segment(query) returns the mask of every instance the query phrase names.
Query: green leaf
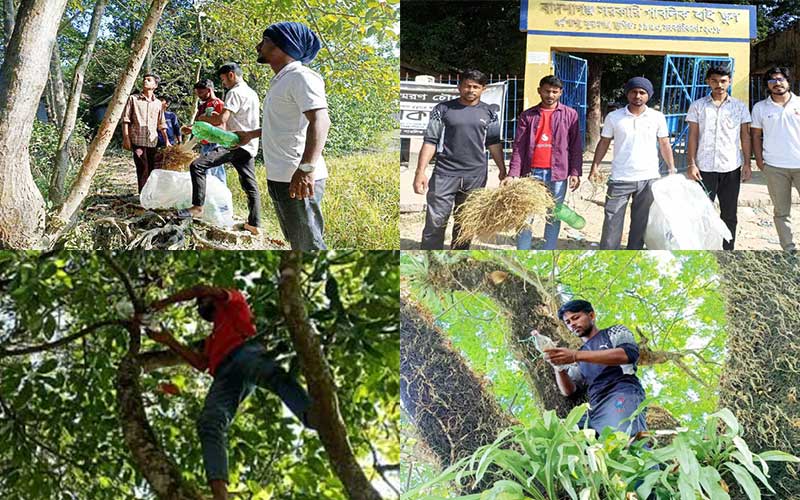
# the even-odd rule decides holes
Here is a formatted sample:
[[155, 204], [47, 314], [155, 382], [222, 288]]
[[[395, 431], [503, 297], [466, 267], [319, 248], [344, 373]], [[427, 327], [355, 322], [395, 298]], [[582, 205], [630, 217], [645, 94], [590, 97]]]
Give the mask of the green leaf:
[[761, 500], [761, 493], [755, 482], [749, 472], [743, 467], [737, 464], [730, 462], [726, 462], [722, 466], [729, 469], [733, 474], [739, 484], [747, 495], [750, 500]]
[[58, 361], [55, 359], [49, 359], [41, 364], [38, 369], [38, 373], [42, 374], [46, 374], [52, 372], [58, 365]]

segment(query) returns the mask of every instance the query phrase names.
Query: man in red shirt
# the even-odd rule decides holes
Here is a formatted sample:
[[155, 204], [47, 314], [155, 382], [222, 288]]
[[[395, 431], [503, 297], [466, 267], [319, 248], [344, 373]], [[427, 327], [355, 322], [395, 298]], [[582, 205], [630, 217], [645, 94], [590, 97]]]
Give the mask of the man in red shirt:
[[151, 309], [157, 311], [173, 303], [196, 299], [198, 314], [205, 320], [213, 323], [212, 334], [206, 338], [202, 352], [196, 351], [178, 342], [169, 332], [147, 329], [147, 334], [154, 340], [167, 346], [199, 371], [207, 370], [215, 378], [205, 401], [204, 407], [197, 421], [197, 428], [201, 443], [205, 469], [215, 500], [227, 499], [228, 464], [227, 457], [227, 431], [240, 403], [250, 395], [257, 386], [269, 389], [278, 395], [290, 410], [309, 428], [317, 428], [310, 421], [311, 402], [305, 390], [269, 356], [262, 344], [252, 338], [256, 333], [250, 308], [244, 296], [239, 290], [218, 288], [200, 285], [190, 288], [152, 304]]
[[[559, 102], [563, 88], [563, 82], [555, 76], [551, 75], [541, 79], [537, 91], [542, 99], [539, 104], [524, 111], [518, 118], [508, 176], [503, 182], [510, 182], [513, 178], [530, 176], [546, 184], [555, 198], [556, 203], [562, 203], [566, 195], [567, 183], [574, 192], [579, 186], [582, 173], [582, 140], [577, 111]], [[550, 215], [545, 226], [543, 250], [556, 250], [561, 222]], [[517, 249], [529, 251], [532, 247], [532, 236], [530, 228], [526, 227], [517, 236]]]
[[[213, 80], [208, 79], [197, 81], [194, 87], [194, 91], [199, 100], [196, 113], [194, 120], [195, 122], [201, 116], [210, 116], [213, 114], [222, 114], [224, 107], [224, 101], [215, 96]], [[226, 174], [224, 166], [219, 166], [208, 169], [208, 173], [220, 179], [226, 185]], [[217, 144], [202, 140], [201, 143], [201, 155], [205, 155], [217, 148]], [[184, 127], [182, 130], [185, 134], [189, 134], [192, 130], [188, 127]], [[225, 128], [223, 123], [219, 128]]]

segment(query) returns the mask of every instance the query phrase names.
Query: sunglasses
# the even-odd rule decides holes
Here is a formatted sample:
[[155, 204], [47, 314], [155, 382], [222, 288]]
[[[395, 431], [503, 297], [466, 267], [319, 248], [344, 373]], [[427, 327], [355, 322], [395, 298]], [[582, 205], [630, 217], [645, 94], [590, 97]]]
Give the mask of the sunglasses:
[[774, 79], [770, 79], [766, 81], [770, 84], [782, 83], [787, 81], [786, 78], [776, 78]]

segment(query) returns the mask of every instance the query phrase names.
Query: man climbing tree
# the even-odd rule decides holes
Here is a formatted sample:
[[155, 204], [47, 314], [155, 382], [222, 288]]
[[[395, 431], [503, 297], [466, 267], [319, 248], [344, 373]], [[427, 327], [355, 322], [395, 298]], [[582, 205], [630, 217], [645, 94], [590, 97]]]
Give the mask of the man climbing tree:
[[[606, 426], [634, 435], [647, 430], [644, 411], [629, 419], [645, 398], [644, 390], [636, 374], [639, 349], [632, 333], [625, 326], [617, 325], [599, 331], [595, 323], [595, 312], [591, 304], [584, 300], [573, 300], [562, 305], [558, 311], [558, 316], [572, 333], [578, 336], [584, 344], [577, 350], [562, 348], [544, 349], [546, 360], [554, 366], [557, 384], [562, 394], [569, 396], [584, 388], [588, 391], [590, 409], [584, 418], [588, 417], [588, 426], [600, 433]], [[570, 365], [569, 369], [562, 370], [559, 365]]]
[[202, 353], [180, 343], [168, 331], [146, 328], [150, 338], [167, 346], [199, 371], [208, 370], [214, 379], [197, 422], [197, 428], [202, 447], [203, 460], [207, 477], [215, 500], [227, 499], [228, 466], [227, 453], [227, 431], [240, 404], [252, 393], [256, 386], [266, 388], [277, 394], [293, 413], [309, 428], [316, 428], [308, 393], [268, 355], [263, 345], [253, 338], [256, 332], [250, 308], [243, 294], [238, 290], [198, 285], [154, 303], [150, 310], [158, 311], [173, 303], [196, 299], [199, 317], [213, 324], [212, 334], [205, 339]]

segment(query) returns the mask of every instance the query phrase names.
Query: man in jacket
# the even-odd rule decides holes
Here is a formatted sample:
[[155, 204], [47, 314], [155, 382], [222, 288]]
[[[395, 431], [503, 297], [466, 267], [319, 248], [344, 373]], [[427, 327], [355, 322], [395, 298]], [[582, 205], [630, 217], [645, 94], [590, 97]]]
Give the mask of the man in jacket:
[[[516, 136], [513, 147], [508, 176], [503, 182], [508, 182], [515, 178], [530, 176], [546, 184], [557, 203], [563, 203], [567, 190], [567, 182], [572, 192], [579, 187], [582, 173], [582, 144], [577, 111], [559, 102], [563, 88], [563, 82], [553, 74], [541, 79], [537, 90], [541, 99], [540, 103], [522, 113], [517, 120]], [[545, 225], [543, 250], [556, 250], [561, 221], [554, 218], [551, 213]], [[520, 231], [516, 240], [517, 249], [529, 251], [532, 247], [532, 234], [529, 226]]]

